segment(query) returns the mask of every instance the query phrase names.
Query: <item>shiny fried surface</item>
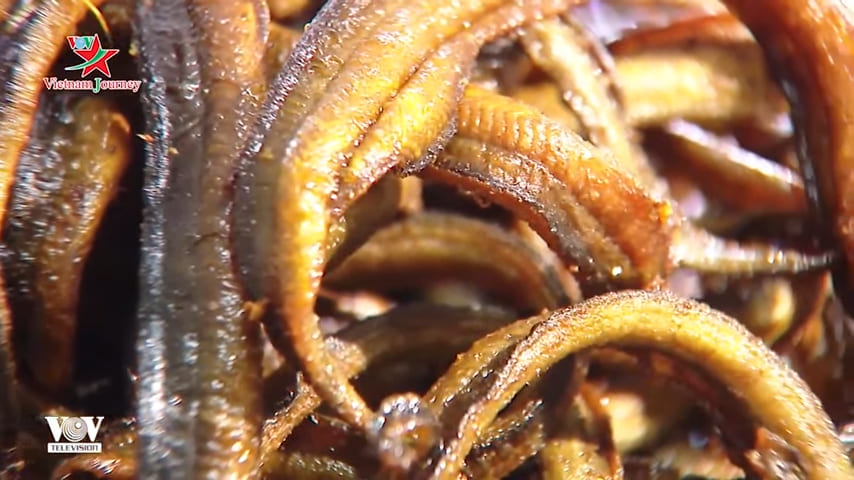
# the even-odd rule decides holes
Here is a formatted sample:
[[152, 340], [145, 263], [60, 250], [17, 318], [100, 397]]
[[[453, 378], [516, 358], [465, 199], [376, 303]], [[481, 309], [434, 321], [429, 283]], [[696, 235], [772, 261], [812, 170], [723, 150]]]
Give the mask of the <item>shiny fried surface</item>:
[[[271, 0], [35, 0], [0, 4], [0, 479], [596, 479], [854, 479], [854, 22], [853, 6], [842, 0], [481, 0], [460, 2], [388, 0], [277, 1]], [[139, 92], [53, 90], [43, 78], [64, 75], [74, 56], [66, 36], [96, 34], [119, 53], [111, 59], [112, 78], [139, 78]], [[48, 454], [48, 418], [105, 418], [97, 435], [102, 453]]]

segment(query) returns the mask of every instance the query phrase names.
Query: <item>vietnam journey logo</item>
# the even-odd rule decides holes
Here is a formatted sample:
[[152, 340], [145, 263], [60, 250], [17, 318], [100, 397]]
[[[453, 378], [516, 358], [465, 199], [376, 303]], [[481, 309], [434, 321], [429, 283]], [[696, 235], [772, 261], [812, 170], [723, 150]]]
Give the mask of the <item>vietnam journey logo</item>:
[[[65, 67], [65, 71], [79, 71], [82, 79], [74, 79], [51, 77], [45, 77], [43, 80], [46, 90], [89, 90], [96, 94], [108, 90], [120, 90], [138, 92], [142, 82], [141, 80], [112, 80], [108, 61], [119, 53], [118, 49], [103, 48], [99, 36], [95, 34], [90, 36], [68, 36], [67, 40], [73, 52], [83, 60], [80, 64]], [[106, 77], [95, 76], [90, 79], [85, 78], [97, 71]]]
[[[104, 416], [94, 417], [90, 416], [72, 417], [44, 416], [54, 441], [47, 444], [47, 453], [101, 453], [102, 444], [96, 441]], [[90, 442], [83, 442], [87, 437]]]

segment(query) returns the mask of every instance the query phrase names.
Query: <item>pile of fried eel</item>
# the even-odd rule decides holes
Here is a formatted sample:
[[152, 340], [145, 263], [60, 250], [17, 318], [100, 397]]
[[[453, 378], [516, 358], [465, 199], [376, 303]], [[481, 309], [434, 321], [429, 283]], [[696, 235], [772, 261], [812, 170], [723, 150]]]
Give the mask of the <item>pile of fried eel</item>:
[[[0, 479], [579, 479], [854, 479], [854, 3], [836, 0], [0, 0]], [[49, 454], [45, 444], [54, 440], [46, 418], [104, 417], [97, 435], [101, 453]], [[81, 72], [67, 67], [89, 60], [70, 36], [94, 37], [110, 55], [104, 69]], [[49, 79], [92, 80], [141, 80], [140, 90], [65, 88]]]

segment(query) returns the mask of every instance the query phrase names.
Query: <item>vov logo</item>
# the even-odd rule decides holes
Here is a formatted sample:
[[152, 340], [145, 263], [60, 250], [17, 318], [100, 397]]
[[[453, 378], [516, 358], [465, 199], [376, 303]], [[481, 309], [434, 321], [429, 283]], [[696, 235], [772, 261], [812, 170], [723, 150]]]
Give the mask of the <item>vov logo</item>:
[[[102, 444], [96, 441], [104, 416], [95, 417], [91, 416], [72, 417], [44, 416], [53, 437], [54, 442], [47, 444], [47, 453], [101, 453]], [[90, 442], [83, 442], [87, 437]]]

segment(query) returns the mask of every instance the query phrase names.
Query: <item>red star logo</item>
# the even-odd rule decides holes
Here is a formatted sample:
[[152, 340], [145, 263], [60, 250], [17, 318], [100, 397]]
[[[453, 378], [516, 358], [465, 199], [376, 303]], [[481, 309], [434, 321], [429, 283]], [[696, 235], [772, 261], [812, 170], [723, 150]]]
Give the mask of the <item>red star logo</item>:
[[75, 53], [85, 61], [81, 64], [64, 68], [68, 71], [82, 70], [81, 78], [84, 78], [95, 70], [99, 70], [110, 79], [111, 75], [107, 61], [118, 53], [119, 49], [106, 49], [102, 48], [99, 37], [96, 33], [90, 42], [86, 42], [91, 38], [71, 36], [67, 37], [70, 46]]

